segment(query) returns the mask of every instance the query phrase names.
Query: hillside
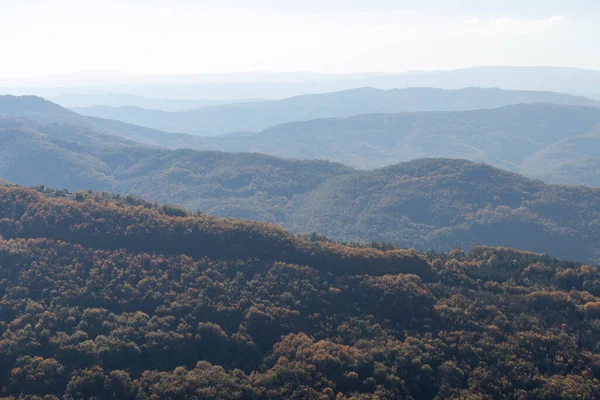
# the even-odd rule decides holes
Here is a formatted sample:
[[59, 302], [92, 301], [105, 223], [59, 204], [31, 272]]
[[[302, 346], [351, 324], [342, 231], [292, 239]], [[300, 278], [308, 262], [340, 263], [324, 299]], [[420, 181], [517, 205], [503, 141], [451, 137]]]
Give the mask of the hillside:
[[6, 95], [4, 96], [0, 96], [0, 114], [15, 115], [19, 115], [24, 116], [28, 114], [43, 113], [52, 113], [68, 115], [73, 115], [76, 114], [54, 103], [36, 96], [18, 96]]
[[58, 188], [67, 188], [73, 191], [85, 189], [137, 194], [156, 201], [176, 203], [193, 210], [200, 209], [205, 212], [223, 216], [281, 222], [284, 218], [283, 213], [291, 198], [314, 188], [328, 178], [354, 171], [342, 165], [321, 161], [283, 160], [272, 156], [242, 153], [199, 152], [190, 150], [171, 150], [130, 145], [126, 141], [122, 145], [108, 146], [103, 144], [120, 138], [98, 135], [99, 142], [87, 143], [72, 133], [77, 129], [54, 129], [52, 125], [37, 124], [23, 120], [0, 118], [0, 175], [10, 181], [28, 186], [43, 184]]
[[154, 205], [134, 199], [79, 192], [72, 201], [46, 189], [44, 194], [14, 186], [0, 189], [0, 278], [3, 284], [0, 290], [0, 385], [9, 400], [19, 397], [129, 399], [290, 399], [294, 398], [349, 399], [519, 398], [531, 395], [540, 400], [600, 397], [600, 355], [596, 346], [600, 313], [600, 271], [595, 267], [557, 261], [544, 256], [502, 248], [478, 248], [468, 253], [418, 254], [413, 251], [352, 247], [292, 235], [272, 225], [188, 215], [175, 207]]
[[516, 247], [536, 252], [546, 253], [563, 258], [597, 263], [600, 259], [599, 247], [594, 244], [598, 239], [600, 219], [600, 189], [549, 185], [485, 165], [460, 160], [438, 159], [423, 159], [367, 172], [358, 172], [328, 180], [316, 189], [297, 199], [287, 216], [285, 225], [294, 231], [305, 232], [315, 231], [335, 239], [360, 242], [370, 240], [392, 242], [404, 247], [423, 249], [447, 250], [455, 247], [468, 249], [472, 246], [485, 245]]
[[0, 96], [0, 117], [17, 117], [24, 118], [44, 124], [54, 124], [78, 126], [90, 129], [96, 132], [120, 137], [146, 144], [172, 148], [195, 147], [196, 140], [193, 136], [162, 132], [157, 130], [129, 124], [114, 120], [90, 117], [81, 115], [41, 98], [33, 96], [8, 96]]
[[[268, 129], [254, 135], [227, 136], [207, 139], [211, 147], [226, 151], [254, 151], [283, 157], [325, 159], [338, 162], [358, 168], [375, 168], [424, 157], [444, 157], [465, 159], [486, 163], [536, 178], [562, 177], [554, 183], [598, 185], [598, 180], [583, 179], [583, 175], [566, 170], [556, 173], [562, 168], [562, 164], [554, 164], [554, 174], [548, 174], [536, 165], [547, 163], [551, 165], [555, 160], [549, 156], [545, 161], [545, 151], [557, 145], [564, 153], [565, 159], [573, 165], [588, 158], [595, 158], [594, 151], [599, 149], [596, 137], [600, 137], [600, 109], [596, 108], [543, 104], [523, 104], [495, 109], [457, 112], [435, 112], [364, 115], [341, 119], [325, 119], [285, 124]], [[590, 140], [586, 156], [577, 148], [560, 146], [561, 141], [587, 134]], [[586, 173], [593, 177], [595, 170], [591, 169]]]
[[589, 262], [599, 262], [600, 189], [548, 185], [484, 165], [448, 159], [420, 160], [371, 171], [361, 172], [331, 162], [287, 160], [261, 154], [205, 152], [186, 150], [170, 150], [129, 146], [98, 147], [59, 140], [41, 132], [0, 129], [0, 140], [5, 144], [0, 150], [0, 175], [9, 181], [27, 185], [43, 184], [71, 190], [86, 189], [138, 195], [154, 201], [177, 204], [193, 211], [199, 210], [211, 215], [267, 221], [280, 224], [296, 232], [319, 232], [338, 240], [363, 242], [373, 240], [388, 241], [407, 247], [442, 250], [458, 247], [467, 249], [480, 244], [511, 246], [564, 258]]
[[83, 127], [60, 124], [40, 124], [26, 119], [11, 117], [0, 117], [0, 167], [3, 177], [27, 185], [45, 184], [56, 187], [87, 188], [101, 190], [111, 186], [113, 182], [108, 168], [93, 155], [94, 149], [125, 149], [135, 146], [142, 148], [139, 144], [124, 139], [120, 137], [100, 134]]
[[541, 149], [527, 158], [522, 164], [521, 172], [527, 175], [537, 177], [551, 183], [560, 183], [567, 182], [591, 186], [600, 187], [600, 176], [597, 172], [600, 165], [600, 158], [597, 151], [600, 147], [600, 126], [596, 126], [591, 133], [571, 136], [556, 142]]
[[[289, 158], [330, 160], [363, 169], [383, 167], [405, 161], [427, 157], [459, 158], [493, 165], [552, 183], [600, 186], [596, 167], [600, 162], [596, 149], [600, 149], [600, 108], [537, 103], [516, 105], [487, 110], [444, 112], [427, 112], [361, 115], [347, 118], [321, 119], [282, 124], [257, 133], [236, 133], [207, 138], [190, 135], [169, 133], [111, 120], [83, 116], [58, 107], [60, 112], [32, 112], [25, 108], [9, 113], [9, 106], [5, 107], [6, 114], [33, 119], [41, 124], [74, 125], [90, 130], [149, 145], [174, 149], [185, 148], [189, 149], [234, 152], [254, 152]], [[20, 98], [5, 97], [11, 101]]]
[[54, 123], [39, 123], [29, 119], [17, 117], [0, 115], [0, 129], [4, 131], [13, 130], [22, 130], [30, 133], [34, 132], [43, 135], [49, 139], [59, 141], [64, 144], [70, 142], [87, 147], [107, 148], [127, 146], [145, 147], [138, 142], [126, 139], [120, 136], [111, 135], [100, 133], [84, 126]]
[[333, 93], [306, 95], [280, 100], [249, 102], [199, 108], [192, 110], [176, 112], [143, 109], [135, 107], [123, 107], [117, 108], [102, 106], [75, 108], [73, 110], [83, 115], [112, 119], [169, 132], [180, 132], [203, 136], [214, 136], [226, 133], [237, 132], [258, 131], [287, 122], [312, 120], [320, 118], [347, 117], [361, 114], [430, 111], [457, 111], [494, 108], [523, 103], [548, 103], [594, 107], [598, 106], [597, 102], [586, 98], [551, 92], [517, 91], [506, 91], [498, 89], [471, 88], [456, 90], [446, 90], [430, 88], [417, 88], [382, 90], [371, 88], [362, 88]]

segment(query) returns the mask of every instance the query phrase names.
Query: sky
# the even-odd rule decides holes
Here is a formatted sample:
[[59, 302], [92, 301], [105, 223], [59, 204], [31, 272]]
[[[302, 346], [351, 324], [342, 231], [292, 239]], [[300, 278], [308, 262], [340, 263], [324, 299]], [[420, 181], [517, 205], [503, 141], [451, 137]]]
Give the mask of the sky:
[[129, 75], [167, 75], [253, 71], [310, 71], [324, 73], [343, 73], [377, 71], [393, 72], [450, 69], [487, 65], [548, 65], [600, 69], [600, 56], [596, 38], [600, 37], [600, 3], [596, 0], [466, 0], [462, 1], [424, 0], [196, 0], [0, 0], [0, 48], [3, 54], [0, 64], [0, 82], [38, 77], [88, 73], [103, 73]]

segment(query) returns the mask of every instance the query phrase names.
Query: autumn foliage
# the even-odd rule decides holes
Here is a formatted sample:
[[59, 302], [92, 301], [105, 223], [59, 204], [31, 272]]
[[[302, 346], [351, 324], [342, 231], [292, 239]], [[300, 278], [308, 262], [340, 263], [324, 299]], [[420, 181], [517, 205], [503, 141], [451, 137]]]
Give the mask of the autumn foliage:
[[497, 399], [591, 399], [600, 397], [600, 352], [597, 344], [600, 333], [600, 271], [597, 267], [565, 262], [530, 253], [502, 248], [475, 248], [467, 253], [460, 251], [424, 254], [383, 245], [345, 246], [317, 236], [295, 236], [274, 225], [191, 215], [176, 207], [151, 204], [140, 200], [86, 192], [74, 195], [9, 186], [0, 188], [0, 342], [0, 388], [5, 398], [126, 399]]

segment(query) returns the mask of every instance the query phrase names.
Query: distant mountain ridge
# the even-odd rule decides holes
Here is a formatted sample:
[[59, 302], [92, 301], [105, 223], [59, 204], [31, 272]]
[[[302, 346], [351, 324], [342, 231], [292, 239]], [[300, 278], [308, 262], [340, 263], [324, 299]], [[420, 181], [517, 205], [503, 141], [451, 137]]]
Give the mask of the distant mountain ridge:
[[102, 106], [71, 109], [76, 112], [93, 117], [115, 119], [124, 122], [170, 132], [177, 132], [205, 136], [214, 136], [227, 133], [237, 132], [258, 131], [287, 122], [337, 117], [349, 117], [362, 114], [431, 111], [460, 111], [480, 109], [488, 109], [523, 103], [548, 103], [594, 107], [600, 105], [596, 101], [583, 97], [550, 92], [510, 91], [495, 89], [468, 88], [455, 90], [449, 90], [422, 87], [383, 90], [372, 88], [361, 88], [332, 93], [305, 95], [279, 100], [237, 103], [205, 107], [181, 112], [168, 112], [130, 107], [115, 108]]
[[[242, 132], [207, 138], [184, 134], [169, 133], [112, 120], [82, 116], [59, 107], [55, 112], [32, 112], [26, 107], [9, 109], [6, 103], [15, 97], [6, 97], [0, 114], [14, 114], [45, 124], [79, 125], [96, 132], [121, 137], [127, 140], [172, 149], [186, 148], [198, 150], [237, 152], [255, 152], [288, 158], [329, 160], [362, 169], [377, 168], [419, 158], [430, 157], [458, 158], [487, 163], [551, 183], [600, 186], [600, 178], [596, 172], [600, 162], [600, 108], [537, 103], [512, 105], [494, 109], [482, 110], [359, 115], [347, 118], [334, 118], [285, 123], [259, 132]], [[41, 98], [38, 103], [46, 105]]]
[[202, 107], [218, 105], [230, 103], [238, 103], [246, 101], [255, 101], [258, 99], [216, 100], [174, 99], [158, 99], [132, 95], [116, 93], [98, 94], [64, 94], [57, 96], [50, 97], [47, 99], [66, 108], [103, 106], [112, 107], [134, 107], [151, 110], [174, 111], [179, 111]]
[[600, 71], [575, 68], [543, 66], [482, 66], [453, 70], [413, 71], [398, 73], [336, 74], [301, 73], [246, 73], [196, 76], [170, 77], [156, 76], [140, 81], [131, 81], [124, 83], [94, 85], [87, 79], [74, 87], [43, 85], [39, 82], [34, 92], [32, 87], [0, 87], [0, 93], [33, 94], [48, 98], [65, 94], [82, 93], [82, 85], [86, 89], [85, 93], [93, 94], [104, 93], [122, 93], [153, 98], [165, 98], [210, 99], [218, 101], [229, 101], [233, 99], [249, 99], [253, 98], [278, 99], [313, 93], [325, 93], [346, 90], [361, 87], [372, 87], [385, 90], [396, 88], [423, 87], [432, 87], [444, 89], [459, 89], [467, 87], [499, 88], [507, 90], [519, 90], [550, 91], [575, 94], [592, 93], [600, 93]]
[[[424, 157], [460, 158], [489, 164], [553, 183], [600, 186], [600, 179], [595, 168], [600, 158], [600, 108], [548, 104], [521, 104], [488, 110], [361, 115], [348, 118], [323, 119], [283, 124], [252, 135], [227, 136], [208, 138], [202, 148], [226, 151], [252, 151], [289, 158], [326, 159], [359, 168], [376, 168]], [[584, 140], [585, 146], [578, 145]]]

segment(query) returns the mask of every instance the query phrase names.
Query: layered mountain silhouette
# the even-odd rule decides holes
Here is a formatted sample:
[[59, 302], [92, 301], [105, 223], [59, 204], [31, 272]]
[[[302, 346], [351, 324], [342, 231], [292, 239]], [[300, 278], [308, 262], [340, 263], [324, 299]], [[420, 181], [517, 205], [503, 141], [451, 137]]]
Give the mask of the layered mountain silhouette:
[[[333, 74], [305, 73], [245, 73], [147, 77], [139, 82], [94, 85], [89, 78], [69, 82], [71, 88], [53, 87], [50, 81], [43, 86], [35, 89], [35, 94], [55, 99], [64, 94], [81, 94], [97, 99], [93, 105], [111, 105], [111, 100], [99, 98], [98, 95], [137, 96], [156, 99], [205, 99], [228, 102], [234, 99], [281, 99], [300, 95], [341, 91], [364, 87], [370, 87], [384, 90], [420, 87], [430, 87], [446, 89], [462, 89], [467, 87], [496, 88], [507, 90], [550, 91], [575, 94], [600, 94], [600, 71], [577, 68], [540, 66], [481, 66], [469, 68], [451, 70], [411, 71], [399, 73]], [[0, 93], [31, 94], [32, 87], [0, 87]], [[75, 99], [75, 103], [82, 106], [89, 105], [89, 99]], [[149, 108], [144, 102], [134, 103], [128, 100], [129, 104]], [[76, 105], [67, 101], [65, 104]]]
[[208, 152], [164, 149], [140, 146], [108, 136], [97, 136], [104, 142], [112, 141], [112, 145], [98, 145], [98, 139], [89, 140], [89, 131], [74, 130], [69, 141], [65, 127], [39, 125], [14, 118], [0, 121], [0, 176], [11, 182], [29, 185], [42, 184], [71, 190], [86, 189], [138, 195], [159, 202], [169, 202], [217, 216], [261, 220], [280, 224], [296, 232], [317, 232], [338, 240], [362, 242], [372, 240], [388, 241], [403, 246], [440, 250], [484, 244], [511, 246], [564, 258], [592, 262], [600, 261], [597, 244], [600, 221], [600, 189], [549, 185], [482, 164], [450, 159], [425, 159], [369, 171], [359, 171], [332, 162], [288, 160], [260, 154]]
[[246, 102], [199, 108], [187, 111], [173, 112], [126, 107], [117, 108], [101, 106], [72, 109], [83, 115], [112, 119], [169, 132], [187, 133], [203, 136], [215, 136], [220, 134], [236, 132], [258, 131], [287, 122], [336, 117], [342, 118], [361, 114], [430, 111], [458, 111], [495, 108], [522, 103], [548, 103], [585, 106], [599, 106], [597, 102], [588, 98], [550, 92], [520, 91], [510, 91], [495, 89], [470, 88], [457, 90], [446, 90], [430, 88], [417, 88], [382, 90], [371, 88], [362, 88], [332, 93], [306, 95], [280, 100]]
[[521, 104], [496, 109], [455, 112], [432, 112], [364, 115], [340, 119], [324, 119], [284, 124], [250, 135], [232, 135], [208, 139], [201, 148], [229, 151], [251, 151], [291, 158], [325, 159], [364, 169], [375, 168], [423, 157], [461, 158], [489, 164], [553, 183], [600, 186], [600, 180], [596, 172], [600, 147], [600, 108], [548, 104]]
[[107, 119], [82, 116], [36, 97], [17, 101], [18, 97], [5, 97], [0, 114], [20, 116], [40, 122], [83, 126], [89, 129], [149, 145], [174, 149], [181, 148], [235, 152], [255, 152], [289, 158], [330, 160], [363, 169], [376, 168], [424, 157], [460, 158], [489, 164], [553, 183], [600, 186], [600, 180], [595, 172], [598, 161], [596, 149], [600, 148], [598, 138], [600, 119], [600, 108], [551, 104], [521, 104], [486, 110], [376, 114], [363, 115], [346, 118], [332, 118], [286, 123], [255, 133], [249, 132], [205, 138], [184, 134], [169, 133]]
[[188, 135], [172, 134], [152, 129], [125, 123], [115, 120], [104, 119], [85, 116], [76, 113], [58, 105], [36, 96], [0, 96], [0, 115], [20, 117], [42, 123], [55, 124], [65, 124], [84, 127], [100, 133], [109, 134], [151, 145], [163, 146], [184, 147], [193, 144], [195, 138]]

